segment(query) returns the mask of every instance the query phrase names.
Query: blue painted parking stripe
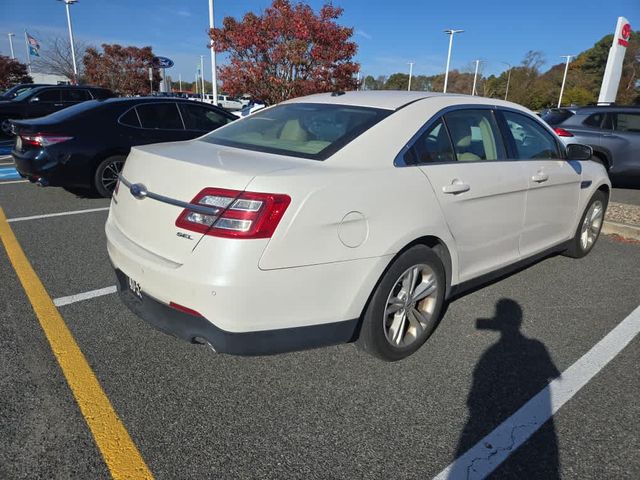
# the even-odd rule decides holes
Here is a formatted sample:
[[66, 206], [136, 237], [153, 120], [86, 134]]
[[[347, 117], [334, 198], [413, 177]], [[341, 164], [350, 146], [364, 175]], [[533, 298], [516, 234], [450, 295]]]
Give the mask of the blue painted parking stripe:
[[20, 175], [14, 167], [0, 167], [0, 180], [13, 180], [22, 178]]

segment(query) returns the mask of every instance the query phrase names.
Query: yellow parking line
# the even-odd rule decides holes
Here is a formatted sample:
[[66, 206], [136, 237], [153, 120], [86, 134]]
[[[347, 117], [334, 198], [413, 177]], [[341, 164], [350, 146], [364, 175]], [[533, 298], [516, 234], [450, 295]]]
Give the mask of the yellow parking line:
[[13, 267], [17, 274], [70, 388], [90, 429], [107, 466], [115, 479], [153, 479], [152, 474], [122, 423], [79, 347], [19, 244], [7, 221], [4, 211], [0, 207], [0, 237]]

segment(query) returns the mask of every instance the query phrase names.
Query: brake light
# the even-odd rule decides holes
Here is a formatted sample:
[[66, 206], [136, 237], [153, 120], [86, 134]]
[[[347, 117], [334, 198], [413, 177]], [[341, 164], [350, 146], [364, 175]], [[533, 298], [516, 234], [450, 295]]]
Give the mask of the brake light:
[[573, 137], [574, 135], [570, 132], [562, 128], [558, 127], [554, 128], [554, 130], [557, 135], [561, 137]]
[[64, 142], [72, 139], [74, 137], [42, 133], [37, 133], [35, 134], [20, 134], [21, 142], [25, 145], [40, 147], [45, 147], [56, 144]]
[[288, 195], [280, 194], [261, 193], [212, 188], [204, 188], [190, 203], [194, 205], [209, 207], [213, 209], [211, 214], [201, 213], [187, 208], [180, 214], [175, 223], [177, 227], [217, 237], [251, 239], [271, 237], [290, 203], [291, 199]]

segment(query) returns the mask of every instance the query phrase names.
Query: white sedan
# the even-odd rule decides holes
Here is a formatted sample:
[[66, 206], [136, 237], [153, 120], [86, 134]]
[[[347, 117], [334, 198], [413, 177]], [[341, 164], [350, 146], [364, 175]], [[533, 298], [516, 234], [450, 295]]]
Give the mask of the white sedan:
[[353, 341], [368, 352], [386, 360], [399, 360], [416, 351], [433, 332], [446, 301], [461, 292], [555, 252], [581, 258], [591, 250], [600, 232], [611, 186], [603, 166], [590, 161], [591, 147], [572, 145], [565, 148], [550, 128], [522, 106], [494, 99], [422, 92], [367, 91], [313, 95], [288, 101], [241, 119], [196, 140], [132, 148], [114, 194], [106, 227], [109, 255], [116, 270], [122, 300], [132, 311], [159, 329], [189, 341], [209, 344], [215, 351], [247, 355], [260, 355]]

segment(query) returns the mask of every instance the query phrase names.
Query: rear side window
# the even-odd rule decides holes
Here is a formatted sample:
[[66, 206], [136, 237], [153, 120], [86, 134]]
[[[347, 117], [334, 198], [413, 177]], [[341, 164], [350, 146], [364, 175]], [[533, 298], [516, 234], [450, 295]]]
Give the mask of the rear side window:
[[148, 104], [138, 105], [136, 109], [141, 122], [142, 128], [153, 129], [180, 130], [184, 129], [176, 103], [156, 103], [154, 104]]
[[596, 114], [589, 115], [583, 122], [583, 124], [587, 126], [596, 128], [600, 128], [603, 122], [605, 114], [603, 113], [594, 113]]
[[212, 131], [230, 122], [231, 120], [223, 115], [211, 109], [199, 105], [179, 104], [179, 106], [186, 129], [190, 130], [207, 131]]
[[62, 91], [62, 101], [69, 102], [81, 102], [86, 101], [92, 99], [88, 91], [79, 89], [66, 89]]
[[623, 132], [629, 132], [640, 133], [640, 114], [632, 113], [618, 113], [614, 115], [614, 126], [615, 130]]
[[449, 132], [457, 160], [464, 161], [497, 160], [506, 158], [505, 151], [496, 121], [491, 110], [470, 110], [458, 110], [445, 114], [444, 119]]
[[554, 126], [560, 124], [573, 115], [572, 111], [560, 109], [551, 109], [543, 113], [541, 117], [548, 125]]
[[449, 162], [454, 160], [453, 152], [448, 134], [442, 120], [439, 120], [418, 137], [411, 147], [404, 155], [404, 161], [406, 165], [417, 165], [438, 162]]
[[55, 89], [53, 90], [46, 90], [37, 94], [36, 94], [34, 98], [38, 98], [40, 102], [59, 102], [61, 97], [60, 96], [60, 89]]
[[516, 151], [518, 159], [557, 159], [561, 158], [559, 153], [557, 144], [553, 135], [545, 129], [534, 120], [529, 118], [524, 115], [508, 111], [503, 111], [504, 116], [515, 143]]
[[130, 110], [120, 117], [120, 123], [127, 126], [135, 127], [139, 128], [141, 125], [137, 114], [135, 108], [131, 108]]

